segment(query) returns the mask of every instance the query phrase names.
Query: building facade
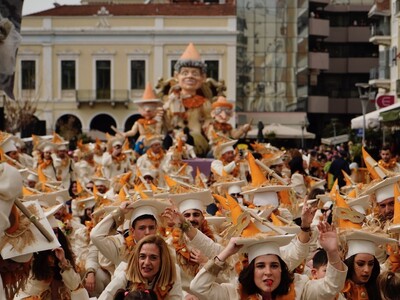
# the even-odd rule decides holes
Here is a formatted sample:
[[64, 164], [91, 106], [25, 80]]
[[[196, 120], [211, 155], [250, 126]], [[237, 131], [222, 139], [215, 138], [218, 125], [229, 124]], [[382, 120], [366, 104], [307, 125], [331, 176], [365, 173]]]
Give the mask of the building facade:
[[111, 133], [111, 124], [121, 130], [128, 130], [138, 116], [132, 100], [141, 98], [146, 82], [151, 82], [154, 88], [161, 77], [166, 81], [173, 76], [173, 65], [185, 49], [189, 42], [193, 42], [208, 66], [208, 76], [217, 80], [224, 79], [227, 87], [226, 95], [229, 100], [234, 101], [236, 96], [236, 73], [234, 67], [236, 63], [236, 11], [232, 1], [226, 1], [222, 4], [202, 3], [195, 5], [191, 3], [153, 4], [110, 4], [108, 0], [103, 4], [91, 4], [72, 6], [57, 6], [52, 9], [24, 17], [21, 31], [23, 38], [18, 54], [15, 88], [16, 99], [31, 99], [38, 102], [36, 117], [46, 121], [47, 132], [51, 132], [71, 116], [76, 118], [75, 126], [81, 126], [83, 132], [98, 130]]

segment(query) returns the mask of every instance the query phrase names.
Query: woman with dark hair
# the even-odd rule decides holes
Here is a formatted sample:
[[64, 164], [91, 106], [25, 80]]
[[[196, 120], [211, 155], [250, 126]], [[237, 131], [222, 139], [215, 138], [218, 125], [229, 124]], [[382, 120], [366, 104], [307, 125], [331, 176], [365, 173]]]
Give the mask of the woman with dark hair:
[[376, 282], [380, 272], [380, 266], [378, 261], [375, 256], [376, 249], [378, 245], [382, 245], [384, 249], [387, 243], [397, 243], [396, 240], [387, 238], [383, 236], [360, 230], [349, 230], [342, 233], [346, 239], [348, 248], [345, 261], [344, 262], [348, 267], [348, 272], [346, 278], [346, 284], [339, 298], [340, 299], [361, 299], [359, 295], [362, 295], [362, 299], [377, 300], [381, 299], [379, 290]]
[[[322, 247], [327, 251], [328, 260], [327, 277], [317, 280], [310, 280], [308, 276], [290, 273], [287, 265], [280, 257], [280, 247], [286, 245], [291, 242], [293, 235], [273, 236], [257, 236], [253, 238], [232, 238], [226, 248], [212, 260], [205, 265], [191, 282], [190, 289], [202, 299], [228, 299], [232, 300], [253, 299], [292, 299], [297, 300], [304, 299], [333, 299], [344, 286], [347, 268], [340, 259], [338, 250], [337, 235], [334, 227], [325, 222], [321, 222], [318, 226], [320, 232], [319, 241]], [[239, 276], [239, 281], [237, 285], [229, 283], [219, 284], [215, 282], [220, 271], [227, 267], [226, 259], [237, 252], [244, 246], [243, 251], [248, 253], [250, 263], [248, 267], [244, 268]]]
[[377, 287], [376, 280], [380, 273], [380, 266], [378, 260], [373, 256], [369, 254], [363, 254], [359, 253], [361, 254], [356, 254], [343, 261], [348, 267], [348, 272], [346, 278], [346, 286], [343, 292], [343, 296], [347, 299], [353, 299], [355, 290], [358, 290], [362, 292], [366, 292], [368, 297], [364, 299], [380, 299], [380, 293]]
[[31, 275], [25, 287], [14, 299], [59, 299], [61, 300], [80, 299], [84, 300], [89, 298], [87, 291], [80, 285], [81, 279], [75, 264], [75, 258], [68, 240], [62, 231], [57, 228], [52, 228], [55, 232], [61, 247], [51, 250], [41, 251], [34, 254], [32, 262]]
[[129, 258], [128, 263], [122, 262], [115, 271], [113, 279], [100, 296], [98, 300], [112, 299], [120, 288], [125, 288], [129, 291], [137, 291], [152, 290], [157, 296], [158, 300], [182, 300], [182, 291], [179, 273], [177, 270], [173, 256], [172, 256], [167, 244], [162, 237], [155, 235], [149, 235], [142, 238], [135, 247]]

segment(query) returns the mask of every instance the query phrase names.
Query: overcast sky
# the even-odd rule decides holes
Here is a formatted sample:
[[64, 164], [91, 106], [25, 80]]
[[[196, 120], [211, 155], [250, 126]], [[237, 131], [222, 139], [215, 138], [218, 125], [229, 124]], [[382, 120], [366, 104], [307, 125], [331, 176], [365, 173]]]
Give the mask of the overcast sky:
[[56, 2], [60, 4], [80, 4], [80, 0], [24, 0], [23, 9], [23, 15], [31, 14], [37, 12], [52, 8], [54, 7], [53, 3]]

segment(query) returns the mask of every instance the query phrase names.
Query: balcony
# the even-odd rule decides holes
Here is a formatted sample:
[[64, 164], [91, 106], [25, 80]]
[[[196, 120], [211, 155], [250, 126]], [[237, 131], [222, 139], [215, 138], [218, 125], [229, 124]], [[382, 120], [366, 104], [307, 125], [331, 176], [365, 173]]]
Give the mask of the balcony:
[[325, 52], [310, 52], [309, 55], [309, 62], [308, 66], [310, 69], [327, 70], [329, 69], [329, 53]]
[[330, 33], [329, 22], [329, 20], [322, 19], [316, 18], [310, 18], [309, 21], [309, 35], [320, 36], [324, 37], [328, 37]]
[[370, 18], [374, 16], [379, 16], [383, 17], [390, 16], [391, 14], [390, 8], [391, 0], [382, 0], [378, 1], [375, 1], [375, 4], [373, 5], [368, 13], [368, 17]]
[[370, 79], [368, 83], [372, 86], [378, 88], [382, 88], [388, 90], [390, 89], [390, 67], [386, 66], [387, 67], [380, 67], [372, 68], [370, 71]]
[[97, 104], [108, 104], [112, 107], [115, 107], [117, 105], [123, 105], [128, 108], [129, 102], [129, 90], [76, 90], [76, 97], [77, 107], [79, 108], [81, 105], [86, 104], [92, 107]]
[[373, 68], [380, 64], [377, 57], [349, 57], [348, 60], [348, 73], [369, 73], [371, 68]]
[[390, 46], [391, 42], [390, 24], [388, 23], [381, 23], [383, 24], [376, 25], [371, 27], [371, 36], [369, 40], [372, 43], [377, 45], [381, 45]]
[[351, 26], [349, 27], [348, 28], [348, 42], [368, 42], [371, 36], [371, 31], [369, 26]]
[[321, 96], [313, 95], [309, 95], [308, 100], [308, 112], [311, 113], [329, 113], [329, 97], [327, 96]]

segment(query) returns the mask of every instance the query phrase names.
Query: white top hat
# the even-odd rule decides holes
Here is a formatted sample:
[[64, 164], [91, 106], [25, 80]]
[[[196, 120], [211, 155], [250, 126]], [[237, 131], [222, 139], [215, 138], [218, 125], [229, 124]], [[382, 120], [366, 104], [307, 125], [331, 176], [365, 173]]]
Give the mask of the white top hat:
[[144, 144], [148, 147], [152, 146], [154, 144], [158, 143], [162, 143], [162, 136], [160, 135], [152, 135], [154, 136], [145, 137], [144, 142]]
[[194, 192], [179, 194], [170, 194], [171, 199], [175, 204], [178, 208], [179, 212], [183, 213], [187, 210], [192, 209], [196, 209], [202, 211], [204, 211], [207, 205], [213, 203], [213, 198], [211, 193], [209, 189], [196, 192]]
[[88, 197], [83, 199], [76, 200], [76, 204], [79, 206], [83, 206], [84, 209], [93, 208], [95, 206], [96, 202], [95, 197], [93, 196]]
[[13, 151], [17, 151], [17, 149], [15, 145], [14, 139], [12, 139], [12, 135], [7, 135], [4, 140], [1, 142], [0, 147], [1, 148], [2, 148], [4, 153], [10, 152]]
[[351, 199], [351, 198], [347, 200], [347, 204], [354, 210], [364, 215], [365, 217], [367, 209], [371, 207], [371, 205], [369, 199], [369, 195], [365, 195], [357, 198]]
[[160, 200], [152, 199], [142, 199], [136, 201], [129, 205], [129, 208], [133, 208], [132, 212], [128, 213], [127, 218], [130, 219], [130, 224], [131, 224], [139, 217], [145, 215], [152, 215], [159, 223], [159, 217], [164, 211], [167, 207], [171, 206], [170, 202]]
[[27, 180], [29, 181], [33, 181], [38, 182], [39, 178], [38, 180], [38, 175], [34, 173], [30, 172], [29, 173], [28, 177], [27, 175]]
[[316, 198], [321, 201], [322, 201], [324, 209], [325, 208], [329, 208], [333, 203], [331, 196], [328, 194], [324, 194], [322, 195], [317, 195]]
[[293, 233], [288, 235], [263, 236], [256, 236], [252, 238], [239, 238], [236, 242], [237, 245], [244, 245], [242, 252], [247, 253], [249, 261], [253, 261], [257, 257], [263, 255], [267, 255], [272, 254], [276, 255], [280, 257], [281, 255], [280, 251], [280, 247], [284, 246], [290, 243], [290, 242], [295, 236]]
[[217, 183], [216, 182], [215, 186], [218, 186], [227, 191], [228, 194], [234, 194], [241, 193], [242, 191], [241, 187], [245, 185], [245, 181], [243, 180], [236, 180], [238, 181], [233, 181]]
[[400, 181], [400, 175], [394, 175], [396, 176], [389, 177], [383, 180], [369, 188], [364, 191], [361, 192], [360, 195], [364, 195], [368, 194], [375, 193], [376, 197], [376, 203], [380, 203], [386, 200], [386, 199], [393, 198], [394, 196], [394, 184], [399, 181]]
[[235, 145], [237, 141], [238, 140], [230, 140], [225, 142], [224, 142], [220, 144], [217, 144], [215, 147], [214, 153], [215, 157], [219, 158], [220, 156], [229, 151], [234, 151], [233, 145]]
[[54, 144], [50, 142], [46, 141], [44, 142], [39, 146], [39, 150], [41, 150], [43, 152], [52, 152], [54, 149]]
[[58, 228], [60, 224], [60, 221], [55, 218], [54, 214], [58, 212], [63, 206], [63, 204], [61, 203], [56, 205], [55, 205], [46, 209], [44, 212], [45, 215], [52, 228]]
[[377, 246], [381, 245], [385, 246], [386, 244], [393, 243], [397, 243], [397, 240], [389, 238], [386, 236], [375, 234], [361, 230], [357, 230], [353, 229], [346, 232], [345, 235], [347, 243], [348, 249], [346, 256], [346, 259], [356, 254], [362, 253], [365, 254], [370, 254], [374, 256], [376, 255], [376, 250]]
[[9, 216], [13, 205], [16, 198], [22, 195], [23, 181], [21, 175], [18, 170], [7, 163], [0, 163], [0, 229], [2, 233], [6, 229], [10, 226], [9, 220]]
[[277, 192], [290, 189], [292, 188], [292, 186], [278, 185], [271, 185], [269, 186], [262, 186], [258, 188], [253, 189], [244, 191], [242, 191], [242, 194], [251, 194], [253, 197], [252, 201], [254, 205], [258, 206], [271, 205], [277, 208], [279, 205], [279, 200]]
[[220, 230], [221, 227], [224, 222], [226, 222], [226, 217], [210, 216], [206, 216], [205, 219], [206, 220], [208, 224], [213, 226], [218, 230]]
[[110, 183], [110, 180], [106, 178], [98, 177], [93, 177], [93, 182], [95, 186], [98, 186], [103, 185], [107, 187], [109, 187]]
[[29, 223], [27, 231], [31, 231], [33, 239], [32, 237], [29, 244], [25, 245], [22, 249], [18, 249], [9, 243], [5, 244], [1, 251], [1, 255], [3, 259], [7, 259], [11, 258], [15, 261], [19, 262], [26, 261], [27, 255], [37, 252], [53, 249], [60, 247], [58, 240], [53, 231], [51, 226], [46, 218], [42, 209], [37, 201], [27, 201], [22, 204], [30, 210], [34, 210], [37, 218], [46, 230], [54, 239], [50, 243], [36, 227], [33, 223]]
[[[41, 206], [47, 208], [52, 207], [59, 204], [65, 205], [65, 204], [71, 197], [67, 189], [58, 190], [58, 191], [42, 194], [38, 195], [40, 196], [34, 195], [32, 195], [39, 199], [39, 202]], [[24, 199], [26, 198], [28, 197], [24, 197]]]

